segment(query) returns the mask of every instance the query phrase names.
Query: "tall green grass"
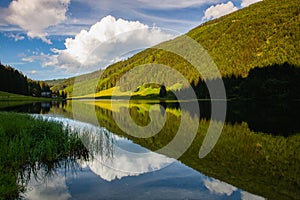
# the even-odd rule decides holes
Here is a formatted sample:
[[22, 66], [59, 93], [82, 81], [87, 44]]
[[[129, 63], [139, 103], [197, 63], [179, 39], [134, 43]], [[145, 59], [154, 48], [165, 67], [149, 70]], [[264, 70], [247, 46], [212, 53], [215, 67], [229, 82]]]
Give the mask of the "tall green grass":
[[26, 185], [32, 175], [37, 176], [38, 171], [43, 171], [45, 176], [54, 171], [58, 166], [69, 164], [74, 164], [77, 159], [89, 160], [89, 152], [84, 146], [77, 134], [76, 131], [70, 132], [68, 128], [64, 128], [63, 124], [57, 122], [45, 120], [25, 114], [21, 114], [4, 112], [0, 112], [0, 144], [1, 148], [0, 155], [0, 199], [13, 199], [18, 198], [19, 195], [26, 190]]

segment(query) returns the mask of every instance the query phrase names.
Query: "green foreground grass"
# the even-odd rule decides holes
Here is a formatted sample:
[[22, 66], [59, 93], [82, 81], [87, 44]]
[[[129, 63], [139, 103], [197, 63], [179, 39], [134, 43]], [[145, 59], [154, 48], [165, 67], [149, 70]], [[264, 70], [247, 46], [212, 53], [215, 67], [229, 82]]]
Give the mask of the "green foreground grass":
[[[0, 155], [0, 199], [15, 199], [19, 197], [20, 193], [26, 191], [26, 185], [32, 175], [41, 177], [46, 179], [48, 175], [64, 162], [65, 164], [78, 159], [88, 159], [89, 154], [82, 143], [76, 132], [71, 132], [60, 123], [41, 119], [25, 114], [21, 114], [4, 112], [0, 112], [0, 144], [1, 148]], [[42, 170], [43, 174], [39, 174]]]

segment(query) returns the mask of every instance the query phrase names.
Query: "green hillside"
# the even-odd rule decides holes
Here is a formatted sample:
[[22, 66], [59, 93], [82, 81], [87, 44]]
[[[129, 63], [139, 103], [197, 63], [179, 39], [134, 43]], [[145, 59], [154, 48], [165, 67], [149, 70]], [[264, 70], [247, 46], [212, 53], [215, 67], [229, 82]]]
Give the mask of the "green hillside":
[[[204, 23], [185, 34], [200, 44], [208, 53], [219, 69], [222, 77], [247, 77], [250, 70], [256, 67], [262, 68], [267, 66], [282, 65], [284, 62], [296, 67], [300, 67], [300, 5], [300, 1], [282, 0], [264, 0], [238, 11], [214, 20]], [[87, 94], [95, 91], [99, 92], [116, 86], [116, 82], [129, 70], [141, 65], [146, 64], [157, 63], [169, 66], [178, 71], [191, 83], [197, 84], [199, 80], [200, 75], [190, 63], [178, 55], [158, 48], [153, 47], [145, 50], [124, 61], [119, 62], [111, 65], [103, 72], [100, 80], [100, 72], [98, 72], [98, 81], [96, 76], [91, 77], [85, 76], [84, 81], [75, 85], [83, 92], [79, 95]], [[181, 41], [181, 37], [163, 43], [164, 46], [174, 46], [185, 48], [185, 43]], [[72, 93], [72, 79], [66, 79], [65, 89], [68, 93]], [[158, 73], [158, 76], [166, 75]], [[85, 90], [86, 85], [89, 89]]]
[[249, 70], [255, 67], [262, 67], [287, 62], [290, 64], [300, 66], [300, 2], [299, 0], [264, 0], [232, 14], [209, 22], [190, 31], [187, 35], [193, 38], [207, 50], [219, 68], [223, 76], [238, 75], [247, 76]]
[[63, 90], [72, 96], [73, 87], [75, 82], [77, 83], [75, 84], [81, 88], [78, 89], [82, 89], [83, 93], [81, 94], [87, 94], [90, 92], [91, 94], [94, 90], [95, 88], [95, 82], [97, 83], [98, 80], [102, 73], [102, 70], [99, 70], [91, 73], [80, 75], [80, 76], [63, 79], [46, 80], [45, 83], [49, 85], [50, 86], [52, 91], [54, 91], [54, 92]]

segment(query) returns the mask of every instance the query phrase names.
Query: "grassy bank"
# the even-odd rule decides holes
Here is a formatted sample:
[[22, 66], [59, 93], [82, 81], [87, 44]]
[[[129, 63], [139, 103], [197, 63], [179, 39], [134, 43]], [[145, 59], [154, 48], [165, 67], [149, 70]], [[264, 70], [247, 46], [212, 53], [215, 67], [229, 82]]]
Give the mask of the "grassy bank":
[[53, 100], [52, 98], [48, 98], [38, 97], [28, 96], [17, 94], [10, 93], [6, 92], [0, 91], [0, 101], [49, 101]]
[[[88, 159], [89, 154], [82, 143], [76, 132], [71, 132], [60, 123], [40, 119], [29, 115], [4, 112], [0, 112], [0, 144], [1, 148], [0, 155], [0, 199], [17, 199], [20, 193], [26, 191], [26, 185], [32, 175], [42, 177], [44, 178], [62, 164], [71, 163], [78, 159]], [[42, 176], [40, 173], [42, 171]]]

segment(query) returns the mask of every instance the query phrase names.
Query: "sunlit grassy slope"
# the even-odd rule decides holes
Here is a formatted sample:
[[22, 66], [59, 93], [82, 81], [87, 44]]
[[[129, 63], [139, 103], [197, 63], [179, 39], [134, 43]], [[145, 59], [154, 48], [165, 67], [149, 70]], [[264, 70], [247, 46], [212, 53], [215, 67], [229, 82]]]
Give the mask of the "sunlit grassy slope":
[[[219, 69], [222, 77], [239, 76], [247, 77], [249, 71], [255, 67], [265, 67], [286, 62], [295, 66], [300, 66], [300, 10], [299, 1], [285, 0], [265, 0], [215, 20], [209, 21], [193, 29], [185, 34], [200, 44], [208, 53]], [[96, 83], [92, 81], [96, 76], [85, 76], [85, 80], [79, 81], [77, 85], [81, 88], [82, 94], [90, 94], [84, 87], [92, 87], [93, 91], [97, 93], [96, 96], [101, 94], [105, 95], [112, 90], [104, 91], [116, 86], [116, 82], [127, 72], [137, 66], [149, 63], [157, 63], [169, 66], [176, 70], [180, 73], [191, 83], [199, 79], [199, 75], [193, 66], [186, 60], [175, 54], [156, 48], [149, 48], [123, 61], [111, 65], [103, 72], [98, 71], [98, 75]], [[164, 43], [167, 45], [182, 45], [182, 48], [186, 46], [178, 38]], [[72, 94], [72, 80], [62, 87], [70, 94]], [[167, 77], [172, 80], [172, 75]], [[143, 78], [137, 76], [136, 79]]]
[[[69, 89], [72, 88], [72, 93], [74, 94], [73, 99], [80, 98], [95, 98], [122, 97], [128, 97], [132, 96], [141, 97], [141, 98], [146, 97], [150, 95], [158, 96], [160, 91], [160, 87], [151, 85], [143, 85], [139, 87], [134, 91], [121, 91], [120, 87], [118, 86], [96, 92], [93, 90], [92, 83], [94, 81], [84, 81], [84, 83], [75, 84], [75, 95], [73, 92], [74, 85], [67, 87], [67, 90], [70, 91]], [[180, 89], [181, 85], [179, 84], [175, 84], [170, 87], [167, 88], [167, 91], [175, 91]], [[89, 91], [87, 95], [84, 95], [83, 91]]]
[[135, 95], [140, 96], [145, 96], [154, 94], [157, 95], [159, 94], [159, 88], [155, 88], [149, 87], [146, 88], [142, 86], [140, 90], [131, 92], [132, 91], [123, 91], [125, 92], [120, 91], [120, 87], [114, 87], [104, 90], [86, 95], [79, 96], [73, 97], [76, 98], [91, 98], [108, 97], [113, 97], [111, 96], [119, 97], [123, 97]]

